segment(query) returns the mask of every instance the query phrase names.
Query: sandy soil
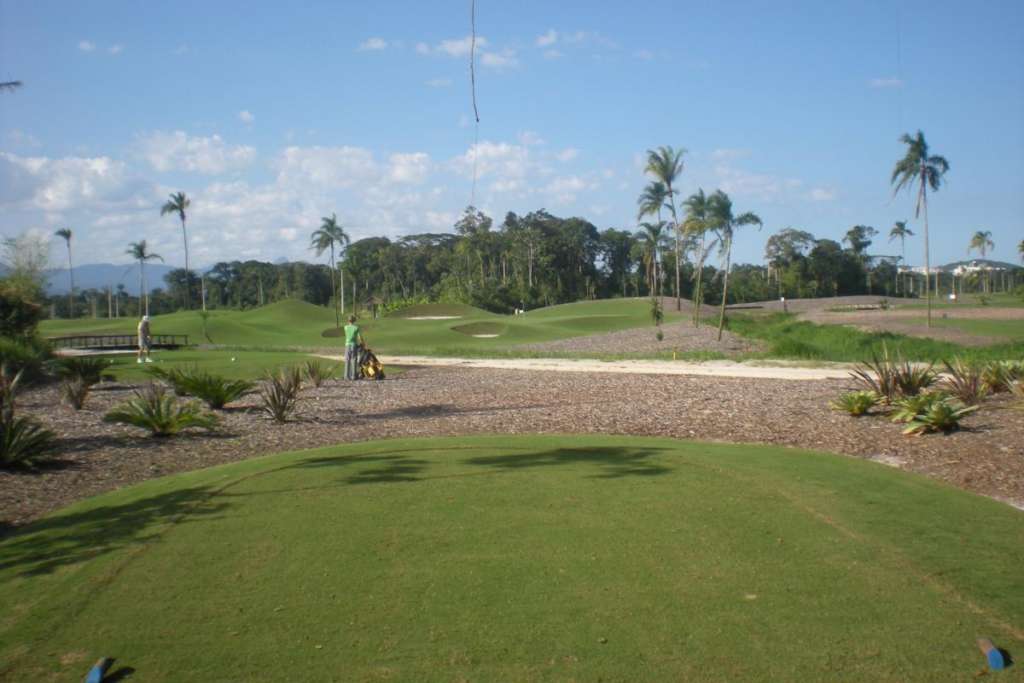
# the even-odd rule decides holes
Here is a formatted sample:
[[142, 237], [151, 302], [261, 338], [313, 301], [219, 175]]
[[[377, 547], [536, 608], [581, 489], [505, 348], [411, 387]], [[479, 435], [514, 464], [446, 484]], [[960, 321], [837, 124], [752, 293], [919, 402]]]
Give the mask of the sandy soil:
[[391, 437], [507, 433], [604, 433], [797, 446], [867, 458], [939, 479], [968, 490], [1024, 506], [1024, 410], [1012, 406], [1007, 398], [995, 398], [966, 419], [967, 430], [947, 436], [903, 437], [900, 427], [881, 417], [853, 418], [829, 409], [828, 402], [852, 386], [848, 379], [793, 380], [600, 372], [550, 372], [468, 368], [413, 368], [394, 379], [377, 382], [336, 382], [304, 390], [294, 421], [278, 426], [260, 412], [257, 398], [250, 396], [223, 413], [223, 427], [215, 434], [196, 433], [168, 439], [153, 439], [136, 428], [102, 423], [102, 414], [130, 395], [130, 386], [115, 384], [100, 386], [80, 413], [60, 405], [55, 386], [33, 389], [22, 396], [18, 409], [38, 418], [59, 435], [60, 452], [55, 462], [40, 470], [0, 471], [0, 527], [21, 524], [80, 499], [154, 477], [289, 450]]

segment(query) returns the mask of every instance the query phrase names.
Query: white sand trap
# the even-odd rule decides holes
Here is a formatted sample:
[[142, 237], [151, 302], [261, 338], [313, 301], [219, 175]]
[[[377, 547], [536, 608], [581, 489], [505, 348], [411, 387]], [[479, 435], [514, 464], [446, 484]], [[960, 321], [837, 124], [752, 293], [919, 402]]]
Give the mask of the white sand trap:
[[473, 334], [472, 337], [477, 338], [496, 338], [500, 336], [499, 334]]
[[405, 319], [409, 320], [446, 320], [461, 319], [463, 316], [412, 316]]

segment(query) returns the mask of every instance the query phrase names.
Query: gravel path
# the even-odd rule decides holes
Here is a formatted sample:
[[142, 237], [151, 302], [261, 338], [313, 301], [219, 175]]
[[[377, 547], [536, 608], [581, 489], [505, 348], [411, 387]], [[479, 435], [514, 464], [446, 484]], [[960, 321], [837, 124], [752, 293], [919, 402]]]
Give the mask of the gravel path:
[[902, 437], [899, 426], [879, 418], [853, 418], [830, 411], [826, 402], [850, 387], [848, 380], [799, 381], [581, 372], [542, 373], [520, 370], [413, 368], [392, 381], [355, 383], [333, 382], [319, 389], [305, 389], [296, 421], [277, 426], [260, 414], [252, 397], [225, 413], [222, 433], [188, 435], [167, 440], [151, 439], [133, 428], [104, 424], [100, 417], [109, 407], [129, 396], [130, 387], [116, 384], [95, 392], [84, 410], [77, 413], [59, 405], [55, 386], [26, 392], [19, 403], [20, 409], [41, 419], [61, 437], [61, 456], [53, 466], [36, 472], [0, 471], [0, 517], [6, 525], [19, 525], [74, 501], [150, 478], [288, 450], [390, 437], [506, 433], [598, 433], [665, 436], [713, 441], [757, 442], [827, 450], [872, 459], [938, 478], [963, 488], [1022, 505], [1024, 501], [1024, 411], [1011, 407], [1007, 399], [996, 399], [967, 419], [969, 430], [948, 436]]

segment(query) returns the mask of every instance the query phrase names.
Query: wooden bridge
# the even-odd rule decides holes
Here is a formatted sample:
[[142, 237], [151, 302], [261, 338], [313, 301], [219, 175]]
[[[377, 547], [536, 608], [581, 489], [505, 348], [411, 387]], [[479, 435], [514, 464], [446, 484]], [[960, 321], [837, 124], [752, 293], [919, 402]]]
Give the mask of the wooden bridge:
[[[52, 337], [48, 339], [54, 348], [104, 350], [134, 349], [138, 348], [138, 336], [134, 334], [120, 334], [118, 335], [81, 335], [57, 337]], [[175, 349], [180, 347], [189, 345], [188, 335], [164, 334], [151, 335], [151, 348]]]

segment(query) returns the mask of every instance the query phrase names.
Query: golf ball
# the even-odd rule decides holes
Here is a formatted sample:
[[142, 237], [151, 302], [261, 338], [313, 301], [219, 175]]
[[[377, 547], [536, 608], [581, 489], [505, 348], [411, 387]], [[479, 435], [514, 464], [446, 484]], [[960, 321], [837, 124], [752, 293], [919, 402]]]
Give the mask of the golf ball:
[[231, 358], [231, 362], [235, 362], [237, 358], [233, 357]]

